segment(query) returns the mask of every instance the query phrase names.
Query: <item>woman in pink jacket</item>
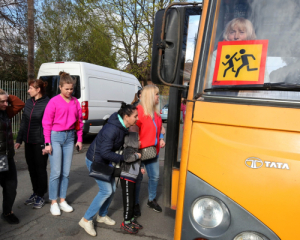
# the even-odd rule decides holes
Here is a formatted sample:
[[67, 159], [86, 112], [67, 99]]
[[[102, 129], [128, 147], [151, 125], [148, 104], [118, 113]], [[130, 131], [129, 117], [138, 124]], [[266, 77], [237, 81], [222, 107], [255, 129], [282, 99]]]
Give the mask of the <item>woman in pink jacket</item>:
[[[74, 81], [68, 73], [60, 72], [60, 79], [59, 86], [61, 93], [50, 100], [46, 108], [42, 122], [44, 130], [45, 142], [45, 152], [49, 153], [51, 173], [50, 171], [49, 190], [49, 197], [52, 202], [51, 203], [50, 212], [54, 215], [59, 215], [61, 214], [60, 210], [67, 212], [72, 212], [73, 208], [65, 201], [69, 180], [69, 175], [72, 159], [74, 147], [74, 140], [76, 132], [75, 128], [76, 122], [79, 122], [80, 129], [77, 132], [78, 140], [76, 144], [81, 151], [82, 147], [82, 135], [83, 131], [82, 114], [80, 104], [76, 98], [72, 96], [74, 84]], [[60, 202], [56, 202], [59, 196]]]

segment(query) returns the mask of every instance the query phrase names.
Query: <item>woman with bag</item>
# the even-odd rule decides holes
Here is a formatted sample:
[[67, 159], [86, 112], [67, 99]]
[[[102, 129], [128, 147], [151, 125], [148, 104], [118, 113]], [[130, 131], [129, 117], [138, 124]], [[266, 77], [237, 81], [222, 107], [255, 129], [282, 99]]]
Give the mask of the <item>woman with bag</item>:
[[3, 190], [3, 196], [2, 211], [1, 218], [6, 221], [10, 224], [18, 224], [19, 220], [13, 213], [12, 209], [15, 199], [17, 192], [17, 173], [15, 164], [14, 159], [14, 142], [13, 138], [11, 120], [18, 112], [22, 110], [25, 104], [17, 97], [12, 95], [8, 95], [4, 90], [0, 89], [0, 154], [0, 184]]
[[[77, 132], [78, 140], [76, 144], [81, 151], [82, 147], [82, 139], [83, 129], [82, 114], [80, 104], [78, 100], [72, 96], [74, 84], [74, 80], [68, 73], [60, 72], [60, 79], [59, 86], [61, 93], [50, 100], [46, 108], [42, 122], [44, 130], [45, 142], [45, 152], [49, 153], [50, 163], [49, 197], [51, 201], [51, 205], [50, 210], [51, 214], [56, 216], [61, 214], [61, 210], [65, 212], [72, 212], [73, 208], [65, 201], [69, 180], [69, 174], [72, 161], [74, 146], [74, 140], [76, 132], [75, 127], [76, 123], [79, 123], [80, 128]], [[60, 202], [56, 203], [59, 196]]]
[[[148, 85], [143, 88], [140, 103], [137, 107], [138, 113], [138, 120], [136, 124], [139, 128], [139, 135], [141, 144], [140, 146], [142, 163], [144, 164], [149, 178], [148, 185], [148, 199], [147, 206], [157, 212], [162, 212], [162, 208], [158, 204], [156, 200], [157, 187], [159, 178], [159, 159], [158, 161], [159, 150], [165, 146], [164, 136], [161, 132], [163, 128], [162, 125], [162, 120], [159, 114], [159, 89], [154, 85]], [[139, 215], [136, 212], [140, 214], [139, 203], [139, 199], [140, 185], [143, 178], [143, 174], [139, 174], [136, 184], [135, 215]]]
[[112, 200], [116, 188], [114, 176], [112, 178], [113, 167], [112, 163], [117, 164], [124, 161], [124, 156], [116, 153], [124, 144], [124, 137], [128, 132], [128, 127], [135, 125], [138, 118], [136, 107], [135, 106], [123, 103], [119, 111], [111, 115], [107, 122], [99, 132], [87, 151], [86, 160], [87, 167], [89, 171], [95, 173], [95, 180], [99, 187], [99, 191], [86, 212], [84, 216], [80, 221], [79, 224], [86, 232], [92, 236], [96, 236], [96, 232], [94, 228], [93, 218], [97, 213], [96, 221], [102, 223], [109, 225], [115, 225], [115, 221], [107, 216], [109, 206]]
[[26, 101], [19, 132], [16, 140], [15, 149], [19, 148], [23, 141], [25, 142], [25, 158], [27, 163], [33, 190], [32, 195], [23, 203], [26, 205], [33, 205], [33, 208], [42, 208], [45, 204], [44, 194], [48, 191], [47, 183], [48, 179], [47, 174], [47, 166], [48, 154], [43, 155], [42, 152], [45, 142], [43, 133], [42, 120], [45, 109], [49, 101], [49, 97], [45, 95], [47, 83], [40, 79], [28, 81], [29, 88], [28, 93], [30, 94], [31, 98]]

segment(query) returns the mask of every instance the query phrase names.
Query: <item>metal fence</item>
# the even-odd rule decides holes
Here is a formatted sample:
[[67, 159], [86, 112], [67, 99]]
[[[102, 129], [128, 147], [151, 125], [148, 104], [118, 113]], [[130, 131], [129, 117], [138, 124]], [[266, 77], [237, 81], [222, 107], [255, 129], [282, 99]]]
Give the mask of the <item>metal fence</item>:
[[[29, 95], [27, 93], [28, 87], [26, 82], [6, 81], [4, 81], [0, 80], [0, 88], [6, 91], [8, 94], [17, 96], [18, 97], [24, 102], [27, 100]], [[17, 134], [19, 130], [21, 121], [22, 112], [21, 110], [12, 120], [12, 130], [13, 134]]]
[[[24, 102], [30, 97], [27, 93], [28, 88], [27, 83], [28, 82], [5, 81], [0, 80], [0, 88], [4, 90], [9, 94], [14, 95], [18, 97]], [[21, 121], [22, 114], [21, 110], [12, 120], [12, 130], [13, 134], [17, 134], [19, 130]], [[169, 100], [169, 96], [160, 95], [160, 109], [165, 105], [167, 104]]]

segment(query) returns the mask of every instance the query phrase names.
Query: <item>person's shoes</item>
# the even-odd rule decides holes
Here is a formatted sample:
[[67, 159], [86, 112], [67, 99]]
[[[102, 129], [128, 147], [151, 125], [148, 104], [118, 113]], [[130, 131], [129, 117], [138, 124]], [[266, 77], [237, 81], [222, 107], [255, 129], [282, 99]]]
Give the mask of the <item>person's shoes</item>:
[[67, 212], [68, 212], [68, 213], [73, 211], [73, 207], [72, 207], [65, 201], [59, 203], [59, 207], [62, 211]]
[[15, 213], [9, 213], [8, 215], [4, 215], [2, 212], [1, 218], [6, 221], [10, 224], [19, 224], [19, 219], [13, 214]]
[[134, 217], [140, 217], [141, 215], [140, 207], [139, 204], [136, 204], [134, 207]]
[[115, 225], [116, 222], [110, 218], [110, 217], [106, 215], [107, 216], [102, 217], [98, 215], [97, 216], [96, 221], [100, 223], [104, 223], [108, 225]]
[[35, 200], [37, 196], [34, 192], [24, 203], [26, 205], [30, 205], [35, 203]]
[[160, 207], [156, 201], [156, 199], [153, 199], [153, 201], [149, 201], [149, 199], [147, 205], [150, 209], [151, 207], [154, 211], [158, 212], [162, 212], [162, 208]]
[[60, 209], [58, 205], [58, 203], [53, 203], [55, 204], [51, 204], [50, 211], [52, 215], [57, 216], [61, 215], [61, 213]]
[[88, 234], [92, 236], [96, 236], [96, 232], [94, 228], [94, 225], [93, 220], [90, 220], [87, 222], [84, 221], [84, 218], [82, 218], [79, 223], [79, 224]]
[[131, 221], [132, 225], [137, 229], [143, 229], [143, 226], [142, 225], [138, 223], [136, 219], [135, 219]]
[[127, 224], [126, 225], [124, 221], [123, 221], [120, 226], [120, 228], [124, 230], [129, 233], [134, 234], [138, 233], [138, 229], [134, 227], [134, 226], [131, 222]]
[[45, 201], [43, 197], [41, 197], [37, 196], [35, 200], [35, 202], [33, 206], [33, 208], [38, 209], [42, 208], [45, 204]]

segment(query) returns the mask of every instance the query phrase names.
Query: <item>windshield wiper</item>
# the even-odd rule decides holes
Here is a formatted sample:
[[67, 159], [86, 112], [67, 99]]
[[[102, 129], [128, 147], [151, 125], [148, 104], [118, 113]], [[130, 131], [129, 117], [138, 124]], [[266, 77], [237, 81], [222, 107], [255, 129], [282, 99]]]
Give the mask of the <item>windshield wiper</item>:
[[299, 91], [300, 89], [300, 84], [287, 84], [284, 82], [279, 82], [277, 83], [267, 83], [259, 85], [243, 85], [223, 86], [216, 86], [212, 88], [205, 89], [204, 92], [223, 91], [228, 91], [247, 90], [275, 90], [294, 91]]

